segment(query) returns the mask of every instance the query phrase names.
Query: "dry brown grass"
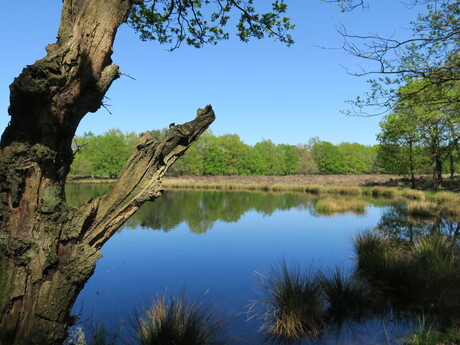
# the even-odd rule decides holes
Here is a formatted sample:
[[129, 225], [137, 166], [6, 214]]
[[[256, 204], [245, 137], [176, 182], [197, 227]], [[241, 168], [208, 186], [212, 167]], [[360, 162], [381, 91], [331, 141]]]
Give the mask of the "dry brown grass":
[[391, 187], [387, 187], [375, 186], [377, 187], [366, 188], [363, 190], [363, 194], [371, 196], [375, 198], [385, 198], [394, 199], [398, 197], [399, 193], [398, 189]]
[[412, 200], [416, 200], [421, 201], [425, 200], [425, 193], [422, 191], [412, 189], [408, 189], [404, 191], [403, 196], [407, 199]]
[[316, 211], [321, 214], [331, 214], [346, 213], [351, 212], [357, 214], [365, 214], [365, 209], [368, 204], [366, 201], [358, 199], [349, 199], [341, 198], [339, 199], [335, 198], [327, 197], [318, 201], [315, 206]]
[[456, 193], [448, 192], [439, 192], [429, 197], [433, 202], [437, 204], [438, 213], [446, 217], [453, 218], [451, 217], [458, 218], [460, 215], [460, 195]]
[[186, 176], [174, 178], [172, 177], [167, 177], [163, 179], [164, 186], [177, 185], [207, 185], [222, 186], [226, 185], [275, 186], [279, 187], [284, 185], [295, 186], [360, 186], [383, 185], [391, 184], [396, 186], [404, 184], [400, 176], [395, 175], [376, 174], [372, 175], [301, 175], [279, 176]]
[[100, 178], [82, 177], [68, 177], [67, 179], [67, 183], [90, 184], [96, 184], [113, 183], [117, 180], [113, 179], [107, 178]]
[[437, 208], [438, 205], [434, 202], [428, 201], [412, 200], [408, 200], [406, 204], [408, 214], [414, 216], [430, 217], [436, 215], [438, 211]]

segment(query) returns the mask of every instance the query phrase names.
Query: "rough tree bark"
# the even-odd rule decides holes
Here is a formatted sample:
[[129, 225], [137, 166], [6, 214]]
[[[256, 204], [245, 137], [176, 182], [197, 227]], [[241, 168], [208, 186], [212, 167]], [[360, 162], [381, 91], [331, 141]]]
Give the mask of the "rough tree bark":
[[57, 42], [48, 46], [46, 57], [25, 68], [10, 86], [10, 122], [1, 139], [0, 148], [0, 344], [60, 344], [67, 337], [67, 328], [72, 322], [70, 311], [78, 293], [94, 271], [96, 261], [100, 256], [99, 249], [122, 224], [147, 200], [151, 200], [161, 195], [161, 178], [169, 167], [214, 120], [214, 112], [210, 106], [200, 109], [194, 120], [169, 130], [164, 141], [158, 143], [148, 133], [142, 137], [135, 153], [122, 171], [117, 181], [105, 196], [88, 202], [77, 209], [66, 205], [64, 190], [65, 182], [72, 159], [71, 142], [80, 121], [88, 112], [93, 112], [100, 108], [104, 96], [111, 84], [119, 75], [118, 66], [112, 64], [111, 58], [113, 41], [119, 25], [125, 21], [133, 2], [129, 0], [64, 0]]

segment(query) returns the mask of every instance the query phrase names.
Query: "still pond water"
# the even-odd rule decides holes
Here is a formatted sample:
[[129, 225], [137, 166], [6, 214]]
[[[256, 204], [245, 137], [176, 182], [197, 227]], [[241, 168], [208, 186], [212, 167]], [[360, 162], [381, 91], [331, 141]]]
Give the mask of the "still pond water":
[[[95, 272], [80, 294], [73, 308], [73, 314], [80, 314], [80, 320], [102, 321], [109, 330], [121, 329], [119, 338], [120, 344], [130, 331], [129, 320], [134, 309], [138, 310], [160, 293], [186, 291], [187, 295], [202, 297], [218, 305], [223, 312], [234, 316], [231, 326], [237, 344], [262, 344], [262, 338], [258, 332], [261, 321], [248, 315], [248, 304], [261, 298], [256, 288], [261, 277], [256, 273], [264, 273], [284, 259], [288, 264], [297, 264], [303, 268], [331, 270], [338, 266], [349, 269], [353, 266], [353, 251], [351, 241], [356, 232], [376, 227], [385, 215], [393, 211], [390, 202], [370, 203], [364, 214], [358, 215], [352, 213], [329, 216], [318, 214], [315, 210], [316, 199], [306, 194], [272, 194], [245, 192], [188, 191], [165, 191], [162, 198], [144, 205], [102, 248], [103, 257], [99, 260]], [[396, 328], [391, 321], [374, 320], [342, 331], [338, 334], [330, 334], [311, 344], [388, 344], [387, 337], [395, 338]], [[103, 194], [108, 187], [103, 185], [68, 185], [67, 190], [69, 204], [78, 205], [91, 197]]]

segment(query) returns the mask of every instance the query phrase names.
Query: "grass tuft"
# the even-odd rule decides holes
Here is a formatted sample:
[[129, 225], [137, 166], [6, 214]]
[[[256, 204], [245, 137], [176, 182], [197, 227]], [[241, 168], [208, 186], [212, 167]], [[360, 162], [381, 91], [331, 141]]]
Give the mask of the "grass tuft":
[[150, 308], [146, 311], [145, 315], [136, 315], [136, 319], [137, 325], [136, 330], [137, 340], [140, 345], [173, 344], [198, 345], [230, 344], [229, 339], [226, 334], [228, 323], [227, 319], [217, 313], [213, 307], [205, 306], [200, 300], [188, 301], [183, 293], [178, 296], [172, 295], [167, 299], [164, 294], [156, 298]]
[[366, 201], [358, 199], [342, 199], [327, 197], [317, 201], [315, 208], [318, 213], [328, 215], [342, 213], [352, 212], [356, 214], [364, 214], [367, 205], [368, 205]]
[[256, 312], [260, 316], [263, 321], [263, 325], [261, 329], [268, 337], [274, 340], [285, 341], [297, 341], [309, 336], [319, 336], [324, 328], [325, 306], [320, 282], [314, 274], [300, 272], [299, 268], [295, 267], [287, 267], [284, 259], [279, 267], [273, 267], [267, 276], [263, 276], [263, 279], [260, 285], [260, 289], [265, 298], [261, 301], [257, 301], [252, 305], [251, 310]]
[[365, 194], [367, 194], [373, 197], [378, 198], [383, 198], [394, 199], [398, 197], [399, 195], [398, 189], [394, 188], [386, 187], [373, 187], [365, 190]]
[[324, 193], [339, 195], [352, 196], [361, 196], [362, 194], [362, 188], [355, 186], [333, 186], [329, 187], [324, 187], [323, 190]]
[[304, 191], [307, 193], [313, 194], [316, 195], [321, 194], [323, 187], [318, 185], [308, 185], [304, 187]]
[[337, 267], [334, 272], [329, 275], [321, 274], [321, 283], [324, 295], [328, 303], [328, 321], [339, 326], [346, 320], [359, 320], [369, 315], [372, 309], [371, 294], [370, 290], [366, 284], [354, 275], [347, 275]]
[[357, 271], [360, 277], [369, 282], [376, 294], [382, 296], [391, 303], [396, 310], [423, 310], [434, 315], [438, 315], [447, 320], [458, 319], [460, 315], [460, 262], [458, 254], [458, 247], [453, 241], [451, 237], [437, 233], [418, 237], [412, 242], [391, 239], [373, 232], [367, 232], [357, 236], [353, 243], [357, 259]]
[[427, 196], [426, 200], [417, 200], [415, 199], [407, 201], [407, 211], [409, 215], [429, 217], [438, 216], [450, 219], [460, 217], [460, 195], [455, 193], [447, 192], [440, 192]]
[[407, 199], [411, 200], [424, 201], [425, 199], [425, 193], [422, 191], [411, 189], [406, 189], [403, 194], [403, 196]]
[[458, 345], [460, 342], [460, 330], [457, 325], [457, 327], [452, 327], [447, 329], [443, 329], [437, 324], [433, 321], [428, 320], [423, 314], [418, 320], [418, 328], [405, 342], [404, 340], [404, 345]]
[[408, 200], [406, 204], [407, 212], [407, 214], [412, 216], [429, 217], [435, 216], [438, 212], [437, 204], [431, 201]]

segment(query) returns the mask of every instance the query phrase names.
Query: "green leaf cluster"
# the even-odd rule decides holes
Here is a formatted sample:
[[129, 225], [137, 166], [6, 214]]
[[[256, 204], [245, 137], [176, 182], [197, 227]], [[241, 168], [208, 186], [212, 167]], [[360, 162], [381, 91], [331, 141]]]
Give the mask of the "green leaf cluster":
[[171, 44], [171, 50], [178, 48], [184, 42], [189, 45], [199, 48], [207, 44], [216, 44], [220, 41], [229, 39], [230, 34], [227, 28], [230, 23], [236, 27], [236, 35], [245, 42], [252, 38], [272, 37], [288, 45], [294, 43], [289, 31], [294, 28], [286, 14], [287, 6], [283, 0], [275, 0], [267, 12], [258, 12], [254, 6], [254, 0], [217, 0], [213, 1], [207, 0], [154, 0], [142, 2], [133, 6], [127, 23], [139, 34], [142, 40], [153, 40], [163, 44]]
[[118, 174], [130, 156], [134, 152], [140, 135], [133, 133], [124, 133], [117, 129], [112, 129], [100, 135], [95, 135], [91, 132], [84, 133], [83, 136], [76, 136], [73, 143], [74, 155], [74, 160], [69, 174], [76, 176], [95, 176], [115, 178]]

